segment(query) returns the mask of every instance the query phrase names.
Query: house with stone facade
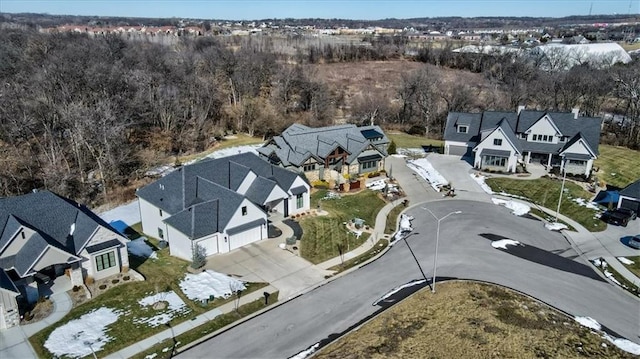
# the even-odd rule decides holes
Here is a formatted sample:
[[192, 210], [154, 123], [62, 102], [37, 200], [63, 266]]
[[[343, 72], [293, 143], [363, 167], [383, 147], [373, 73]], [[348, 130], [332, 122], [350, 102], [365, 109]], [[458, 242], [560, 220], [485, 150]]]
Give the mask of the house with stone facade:
[[341, 182], [343, 178], [354, 175], [360, 175], [383, 170], [388, 146], [390, 141], [379, 126], [372, 125], [359, 127], [351, 124], [314, 128], [309, 127], [299, 124], [293, 124], [280, 135], [272, 138], [262, 147], [258, 149], [260, 157], [272, 164], [297, 172], [303, 172], [310, 181], [321, 180]]
[[0, 198], [0, 329], [16, 325], [19, 321], [18, 301], [23, 300], [29, 303], [35, 303], [51, 283], [61, 281], [68, 282], [66, 287], [82, 285], [87, 278], [102, 279], [119, 273], [129, 267], [127, 248], [126, 244], [128, 240], [85, 206], [47, 191], [39, 191], [20, 196]]
[[479, 113], [468, 113], [452, 112], [448, 114], [444, 135], [445, 145], [445, 154], [467, 157], [477, 169], [504, 172], [516, 172], [518, 165], [525, 166], [532, 163], [539, 163], [549, 171], [556, 167], [562, 172], [589, 177], [592, 169], [593, 161], [597, 158], [602, 118], [580, 116], [578, 109], [568, 112], [557, 112], [525, 110], [521, 105], [516, 112], [486, 111]]

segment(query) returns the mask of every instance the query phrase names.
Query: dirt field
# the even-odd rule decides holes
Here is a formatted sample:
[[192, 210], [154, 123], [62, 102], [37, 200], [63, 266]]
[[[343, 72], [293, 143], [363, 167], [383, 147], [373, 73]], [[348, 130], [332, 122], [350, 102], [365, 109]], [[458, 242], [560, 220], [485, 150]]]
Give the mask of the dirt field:
[[388, 310], [365, 325], [319, 352], [316, 358], [529, 358], [632, 358], [632, 355], [619, 350], [610, 343], [573, 320], [562, 315], [546, 306], [514, 292], [496, 286], [464, 282], [449, 282], [440, 285], [436, 294], [432, 294], [427, 288]]

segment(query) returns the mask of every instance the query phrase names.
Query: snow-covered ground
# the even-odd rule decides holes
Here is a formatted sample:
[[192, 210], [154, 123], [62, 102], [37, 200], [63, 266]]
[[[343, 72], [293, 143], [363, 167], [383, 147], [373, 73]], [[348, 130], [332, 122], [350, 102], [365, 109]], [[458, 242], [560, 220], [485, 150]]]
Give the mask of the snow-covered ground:
[[141, 306], [152, 306], [158, 302], [166, 302], [167, 306], [162, 313], [149, 317], [136, 318], [133, 323], [140, 324], [145, 324], [151, 327], [154, 327], [168, 323], [172, 318], [178, 314], [189, 311], [189, 309], [180, 297], [173, 291], [163, 292], [150, 295], [138, 301]]
[[407, 283], [394, 288], [385, 294], [372, 304], [374, 306], [390, 297], [401, 290], [405, 288], [412, 287], [410, 286], [420, 285], [426, 282], [425, 278], [418, 280], [413, 280]]
[[113, 339], [107, 333], [107, 326], [117, 321], [120, 314], [120, 312], [110, 308], [102, 307], [56, 328], [49, 336], [44, 345], [55, 357], [71, 357], [78, 358], [92, 355], [92, 351], [97, 352], [101, 350], [107, 343]]
[[290, 357], [289, 359], [305, 359], [312, 355], [319, 347], [320, 343], [318, 342], [306, 349], [295, 355]]
[[145, 241], [146, 237], [142, 237], [131, 241], [127, 243], [127, 248], [129, 253], [136, 256], [145, 258], [158, 259], [157, 254], [153, 250]]
[[509, 209], [512, 210], [512, 214], [516, 215], [517, 216], [521, 216], [526, 214], [530, 212], [530, 208], [528, 205], [517, 202], [510, 200], [509, 201], [495, 198], [492, 198], [492, 202], [497, 205], [501, 205], [504, 206]]
[[140, 213], [137, 200], [131, 202], [108, 211], [103, 212], [98, 214], [98, 216], [108, 223], [117, 221], [121, 221], [125, 223], [129, 226], [141, 222]]
[[557, 222], [551, 222], [553, 223], [549, 223], [545, 224], [545, 228], [552, 231], [558, 231], [566, 229], [568, 229], [568, 228], [565, 224]]
[[581, 206], [591, 209], [599, 211], [601, 209], [600, 208], [595, 202], [591, 202], [586, 200], [582, 198], [573, 198], [572, 201], [580, 205]]
[[493, 192], [491, 189], [485, 182], [486, 177], [484, 175], [478, 174], [470, 174], [471, 177], [483, 190], [484, 191], [489, 194], [493, 194]]
[[493, 248], [502, 249], [503, 249], [507, 250], [507, 246], [510, 245], [515, 246], [519, 246], [523, 245], [519, 242], [515, 240], [507, 239], [501, 239], [503, 240], [493, 241], [491, 244]]
[[634, 261], [627, 259], [629, 258], [623, 257], [617, 257], [618, 261], [619, 261], [623, 264], [628, 265], [633, 265], [634, 263]]
[[413, 230], [411, 223], [411, 222], [414, 218], [411, 216], [405, 214], [401, 214], [400, 219], [398, 231], [395, 234], [392, 241], [389, 244], [389, 246], [393, 246], [396, 242], [400, 240], [410, 232]]
[[407, 167], [411, 169], [423, 178], [437, 191], [439, 191], [441, 187], [449, 183], [432, 165], [427, 158], [419, 158], [419, 159], [407, 161]]
[[185, 278], [179, 283], [180, 288], [189, 299], [196, 301], [203, 301], [208, 299], [212, 296], [216, 297], [227, 298], [237, 291], [246, 289], [244, 283], [240, 281], [221, 273], [210, 270], [196, 274], [186, 274]]
[[634, 355], [640, 355], [640, 345], [623, 338], [617, 338], [613, 337], [608, 334], [601, 331], [602, 327], [597, 321], [592, 318], [588, 317], [575, 317], [574, 320], [584, 326], [589, 328], [593, 330], [599, 334], [605, 339], [620, 349]]
[[263, 146], [261, 143], [256, 145], [248, 145], [231, 147], [215, 151], [206, 156], [208, 158], [220, 158], [242, 153], [252, 153], [257, 154], [257, 149]]

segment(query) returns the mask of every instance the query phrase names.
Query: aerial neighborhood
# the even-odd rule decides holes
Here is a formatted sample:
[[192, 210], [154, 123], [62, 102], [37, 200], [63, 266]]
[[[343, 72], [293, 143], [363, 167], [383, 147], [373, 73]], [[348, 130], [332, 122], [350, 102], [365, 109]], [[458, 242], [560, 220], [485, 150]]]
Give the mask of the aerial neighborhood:
[[[97, 4], [65, 1], [37, 5], [10, 1], [0, 9], [0, 310], [0, 358], [230, 358], [443, 357], [553, 357], [628, 358], [640, 356], [640, 144], [640, 15], [615, 2], [593, 1], [585, 12], [580, 1], [561, 1], [543, 12], [524, 3], [528, 16], [487, 3], [460, 2], [333, 2], [343, 19], [321, 15], [328, 3], [314, 0], [240, 9], [223, 2], [149, 1], [148, 18], [123, 3], [123, 16], [112, 16]], [[472, 18], [471, 8], [503, 15]], [[268, 18], [271, 10], [303, 16]], [[439, 9], [447, 16], [419, 18]], [[221, 20], [227, 13], [245, 20]]]

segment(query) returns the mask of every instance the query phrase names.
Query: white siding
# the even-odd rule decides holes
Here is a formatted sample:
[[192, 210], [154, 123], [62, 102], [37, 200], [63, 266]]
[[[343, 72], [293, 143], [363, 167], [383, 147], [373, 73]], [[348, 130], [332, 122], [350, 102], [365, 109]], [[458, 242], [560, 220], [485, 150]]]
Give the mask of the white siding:
[[303, 205], [301, 208], [297, 208], [296, 199], [296, 195], [291, 195], [288, 202], [289, 208], [289, 215], [300, 213], [310, 210], [310, 187], [301, 177], [297, 177], [291, 186], [289, 190], [300, 186], [304, 186], [307, 190], [303, 195]]
[[[475, 168], [483, 168], [481, 154], [483, 149], [492, 149], [496, 150], [509, 151], [510, 153], [506, 167], [506, 170], [510, 172], [515, 172], [517, 161], [517, 153], [508, 140], [502, 130], [499, 128], [489, 134], [480, 142], [476, 148], [474, 164]], [[494, 144], [494, 140], [501, 140], [501, 144], [499, 145]]]
[[209, 236], [198, 239], [193, 242], [194, 245], [198, 244], [205, 248], [207, 257], [208, 256], [213, 255], [218, 253], [219, 250], [218, 245], [218, 239], [219, 235], [218, 234], [214, 234]]
[[265, 201], [265, 203], [272, 202], [270, 201], [282, 200], [288, 197], [288, 195], [281, 187], [277, 186], [276, 185]]
[[[259, 207], [254, 204], [250, 201], [246, 199], [244, 199], [239, 207], [235, 211], [225, 229], [232, 228], [239, 226], [245, 223], [249, 222], [263, 218], [266, 222], [267, 217], [265, 212]], [[243, 216], [242, 213], [242, 207], [247, 206], [247, 214]]]
[[563, 153], [567, 153], [586, 154], [591, 155], [591, 154], [581, 139], [574, 143], [568, 148], [563, 151]]
[[177, 257], [188, 261], [192, 261], [192, 241], [188, 237], [171, 226], [166, 226], [166, 233], [165, 237], [169, 243], [170, 254]]
[[[163, 220], [173, 215], [162, 210], [162, 217], [160, 214], [160, 209], [148, 202], [143, 199], [139, 198], [138, 200], [140, 211], [143, 232], [145, 235], [160, 239], [158, 232], [158, 228], [159, 228], [166, 232], [166, 226]], [[166, 233], [164, 238], [166, 241]]]
[[[535, 142], [550, 143], [557, 144], [559, 141], [559, 135], [554, 127], [551, 120], [546, 116], [544, 116], [530, 127], [527, 131], [527, 141], [531, 142]], [[533, 139], [533, 135], [544, 135], [551, 136], [551, 142], [542, 141], [538, 140], [534, 141]]]

